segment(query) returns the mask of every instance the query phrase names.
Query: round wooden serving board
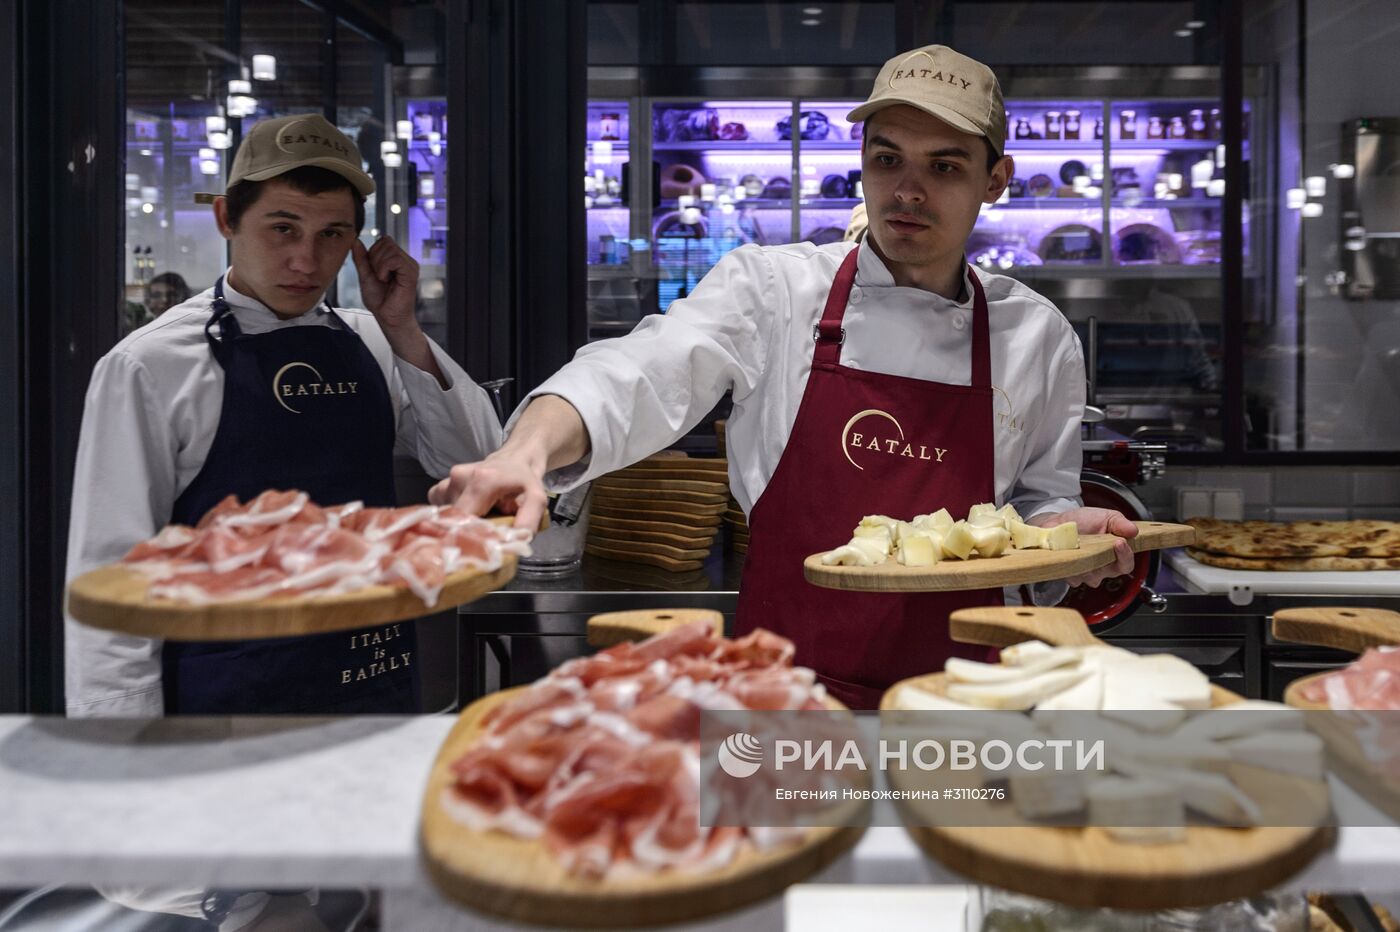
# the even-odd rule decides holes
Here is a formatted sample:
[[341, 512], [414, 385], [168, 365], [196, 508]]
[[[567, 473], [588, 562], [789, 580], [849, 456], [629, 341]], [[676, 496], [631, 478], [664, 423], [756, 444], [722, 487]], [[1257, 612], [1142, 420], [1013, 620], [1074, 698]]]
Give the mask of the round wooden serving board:
[[[806, 581], [821, 587], [854, 591], [891, 592], [947, 591], [997, 588], [1065, 578], [1089, 572], [1112, 563], [1116, 536], [1104, 535], [1080, 535], [1079, 549], [1059, 551], [1041, 550], [1010, 550], [995, 558], [945, 559], [932, 566], [907, 567], [892, 560], [872, 566], [829, 566], [822, 563], [823, 553], [812, 554], [803, 561]], [[1138, 536], [1127, 541], [1134, 552], [1189, 545], [1195, 541], [1195, 530], [1189, 526], [1156, 522], [1135, 522], [1139, 530]]]
[[[570, 876], [538, 840], [519, 839], [499, 832], [475, 832], [443, 811], [442, 800], [453, 782], [450, 767], [481, 735], [483, 718], [495, 707], [511, 698], [519, 688], [486, 696], [463, 711], [436, 758], [427, 785], [422, 810], [421, 841], [428, 872], [441, 891], [473, 909], [516, 922], [590, 928], [628, 928], [694, 920], [737, 909], [776, 894], [827, 866], [855, 845], [864, 832], [863, 827], [809, 828], [805, 842], [762, 852], [746, 851], [720, 870], [696, 874], [663, 873], [612, 879], [592, 880]], [[694, 613], [676, 610], [655, 613], [657, 621], [620, 620], [621, 615], [600, 616], [612, 627], [625, 622], [641, 636], [672, 623], [693, 620]], [[590, 619], [590, 643], [595, 640]]]
[[[67, 613], [87, 625], [121, 633], [191, 642], [300, 636], [347, 630], [425, 616], [472, 602], [508, 583], [516, 573], [516, 556], [507, 554], [496, 571], [463, 570], [448, 577], [436, 605], [429, 608], [407, 588], [378, 585], [349, 593], [320, 597], [299, 594], [259, 599], [216, 601], [201, 605], [147, 598], [150, 581], [143, 575], [118, 563], [101, 567], [72, 580], [67, 589]], [[490, 519], [507, 526], [515, 519], [507, 517]]]
[[[1311, 644], [1361, 653], [1370, 647], [1400, 644], [1400, 612], [1379, 609], [1310, 607], [1280, 610], [1273, 617], [1272, 630], [1275, 638], [1282, 641]], [[1372, 804], [1393, 818], [1400, 819], [1400, 776], [1379, 772], [1367, 756], [1357, 735], [1362, 723], [1339, 714], [1307, 716], [1308, 727], [1321, 736], [1327, 746], [1329, 767]], [[1292, 681], [1285, 690], [1284, 702], [1303, 711], [1321, 712], [1331, 711], [1327, 702], [1313, 702], [1303, 697], [1304, 689], [1335, 671], [1327, 671]]]
[[[1197, 907], [1250, 896], [1275, 887], [1298, 872], [1335, 841], [1335, 830], [1329, 826], [1240, 828], [1189, 826], [1185, 842], [1145, 845], [1118, 842], [1096, 827], [954, 826], [909, 825], [905, 828], [925, 853], [974, 881], [1080, 907], [1146, 910]], [[1036, 638], [1054, 645], [1085, 646], [1098, 643], [1079, 614], [1070, 609], [1011, 607], [956, 611], [949, 622], [954, 640], [1000, 647]], [[1297, 780], [1246, 768], [1278, 806], [1296, 805]], [[899, 682], [884, 694], [881, 710], [892, 710], [894, 692], [906, 682], [942, 695], [946, 675], [932, 674]], [[1241, 701], [1242, 697], [1215, 686], [1213, 700], [1216, 708]], [[1312, 799], [1313, 804], [1325, 805], [1325, 799]]]

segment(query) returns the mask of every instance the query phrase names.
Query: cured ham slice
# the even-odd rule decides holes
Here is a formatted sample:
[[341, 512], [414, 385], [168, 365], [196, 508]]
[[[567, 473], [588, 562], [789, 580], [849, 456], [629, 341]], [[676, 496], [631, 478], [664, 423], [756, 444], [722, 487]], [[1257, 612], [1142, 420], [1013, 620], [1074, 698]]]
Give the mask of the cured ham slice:
[[1360, 658], [1349, 666], [1313, 681], [1302, 690], [1303, 697], [1312, 702], [1325, 702], [1334, 710], [1358, 710], [1373, 711], [1400, 710], [1400, 647], [1369, 648]]
[[154, 580], [150, 596], [201, 604], [217, 600], [243, 600], [296, 594], [331, 595], [382, 585], [408, 588], [429, 607], [436, 607], [449, 576], [467, 568], [491, 572], [501, 567], [505, 554], [529, 555], [529, 531], [502, 527], [453, 508], [423, 506], [366, 509], [360, 501], [321, 508], [303, 492], [270, 490], [245, 503], [230, 495], [209, 510], [194, 528], [174, 524], [130, 549], [122, 563]]
[[748, 829], [702, 827], [699, 823], [700, 770], [699, 753], [700, 716], [704, 709], [820, 709], [826, 694], [809, 669], [792, 667], [793, 644], [769, 631], [758, 631], [736, 642], [716, 637], [704, 622], [677, 627], [638, 644], [623, 643], [595, 655], [568, 661], [542, 680], [497, 707], [485, 718], [483, 736], [451, 766], [456, 782], [446, 791], [445, 810], [471, 828], [539, 840], [571, 875], [590, 878], [658, 871], [694, 872], [720, 869], [746, 848], [771, 846], [801, 839], [801, 831], [748, 834]]

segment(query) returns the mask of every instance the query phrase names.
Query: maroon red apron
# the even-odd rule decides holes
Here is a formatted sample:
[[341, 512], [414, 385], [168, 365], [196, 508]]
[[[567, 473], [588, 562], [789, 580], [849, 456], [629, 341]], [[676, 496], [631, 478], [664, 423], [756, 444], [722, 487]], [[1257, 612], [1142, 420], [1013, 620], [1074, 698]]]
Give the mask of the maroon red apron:
[[811, 373], [786, 447], [771, 480], [748, 516], [751, 539], [738, 602], [736, 628], [739, 635], [763, 626], [795, 641], [797, 664], [812, 667], [833, 695], [853, 708], [874, 709], [886, 687], [905, 677], [940, 671], [949, 656], [985, 660], [987, 648], [952, 642], [948, 630], [948, 615], [959, 608], [1002, 604], [1001, 589], [940, 593], [854, 593], [816, 587], [804, 581], [802, 563], [806, 555], [844, 544], [863, 515], [880, 514], [906, 519], [944, 507], [959, 518], [974, 504], [994, 501], [995, 463], [987, 301], [975, 271], [970, 274], [974, 297], [971, 386], [956, 385], [848, 368], [840, 364], [844, 316], [856, 272], [859, 247], [848, 254], [840, 266], [818, 325]]

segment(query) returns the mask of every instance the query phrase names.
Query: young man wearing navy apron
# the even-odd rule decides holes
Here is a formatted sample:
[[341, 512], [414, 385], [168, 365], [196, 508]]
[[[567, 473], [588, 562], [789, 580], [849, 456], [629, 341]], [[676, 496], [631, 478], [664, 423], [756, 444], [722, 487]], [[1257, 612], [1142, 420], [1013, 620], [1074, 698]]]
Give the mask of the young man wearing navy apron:
[[[795, 641], [797, 663], [813, 667], [834, 696], [857, 708], [874, 708], [886, 686], [904, 677], [939, 670], [948, 656], [986, 651], [950, 641], [946, 619], [958, 607], [1001, 603], [1000, 591], [916, 594], [845, 593], [812, 587], [802, 579], [802, 558], [843, 542], [864, 514], [908, 516], [945, 507], [957, 515], [979, 502], [1011, 502], [1035, 525], [1075, 522], [1082, 532], [1137, 533], [1119, 513], [1079, 507], [1080, 428], [1085, 386], [1083, 356], [1071, 326], [1054, 305], [1013, 278], [970, 269], [963, 248], [983, 205], [995, 203], [1014, 172], [1005, 150], [1005, 112], [999, 84], [989, 68], [946, 47], [930, 46], [897, 56], [883, 66], [869, 100], [848, 115], [864, 124], [861, 168], [870, 226], [860, 244], [745, 246], [725, 256], [692, 293], [621, 339], [591, 345], [531, 395], [501, 450], [479, 463], [458, 466], [432, 496], [483, 511], [498, 503], [530, 525], [543, 508], [546, 481], [553, 490], [619, 468], [674, 442], [730, 390], [735, 405], [726, 430], [731, 487], [747, 514], [752, 533], [735, 622], [739, 634], [762, 625]], [[1132, 567], [1131, 551], [1120, 541], [1116, 566], [1068, 581], [1093, 584]], [[1067, 586], [1059, 585], [1036, 593], [1037, 601], [1057, 600]]]
[[[77, 464], [70, 544], [69, 576], [114, 559], [168, 523], [195, 524], [208, 509], [230, 493], [245, 501], [268, 489], [301, 489], [320, 505], [360, 500], [368, 506], [395, 506], [393, 455], [408, 454], [439, 477], [461, 458], [481, 458], [499, 445], [499, 426], [486, 393], [422, 332], [415, 315], [418, 264], [386, 236], [367, 249], [357, 238], [364, 224], [365, 198], [375, 190], [353, 142], [320, 115], [297, 115], [261, 121], [247, 132], [233, 162], [226, 192], [212, 203], [218, 231], [228, 242], [232, 265], [210, 287], [124, 339], [97, 364], [88, 393]], [[404, 623], [315, 637], [219, 643], [164, 643], [98, 631], [70, 621], [67, 630], [69, 714], [403, 713], [418, 711], [414, 624]], [[348, 256], [354, 260], [365, 310], [332, 309], [325, 296]]]

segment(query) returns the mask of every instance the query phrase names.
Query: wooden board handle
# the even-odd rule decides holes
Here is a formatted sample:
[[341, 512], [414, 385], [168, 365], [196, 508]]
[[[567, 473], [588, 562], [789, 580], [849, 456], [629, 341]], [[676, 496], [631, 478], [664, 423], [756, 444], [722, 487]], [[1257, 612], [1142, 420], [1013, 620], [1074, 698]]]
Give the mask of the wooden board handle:
[[722, 613], [714, 610], [698, 609], [658, 609], [626, 611], [601, 614], [590, 617], [586, 622], [587, 642], [590, 646], [603, 648], [627, 641], [639, 641], [679, 626], [699, 621], [709, 622], [717, 636], [724, 636], [724, 621]]
[[1196, 543], [1196, 530], [1189, 525], [1176, 524], [1163, 522], [1134, 522], [1139, 531], [1138, 535], [1127, 542], [1135, 553], [1150, 550], [1156, 550], [1174, 547], [1191, 546]]
[[1272, 632], [1275, 638], [1284, 641], [1336, 648], [1359, 654], [1372, 647], [1400, 644], [1400, 612], [1370, 608], [1308, 607], [1280, 610], [1273, 615]]
[[957, 610], [950, 617], [950, 634], [958, 642], [1003, 647], [1028, 640], [1037, 639], [1054, 646], [1090, 646], [1104, 643], [1091, 634], [1082, 614], [1072, 609], [1029, 606], [1008, 606], [1004, 607], [985, 607]]

